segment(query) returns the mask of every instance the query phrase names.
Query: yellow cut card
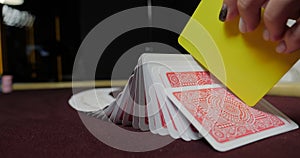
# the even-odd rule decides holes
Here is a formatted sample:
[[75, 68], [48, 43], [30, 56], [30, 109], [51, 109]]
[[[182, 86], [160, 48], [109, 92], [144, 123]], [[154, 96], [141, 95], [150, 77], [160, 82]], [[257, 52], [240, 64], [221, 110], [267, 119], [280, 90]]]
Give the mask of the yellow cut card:
[[277, 44], [275, 42], [263, 41], [262, 34], [264, 27], [262, 23], [260, 25], [254, 32], [243, 34], [239, 32], [238, 25], [238, 18], [230, 22], [221, 22], [218, 17], [222, 6], [223, 0], [202, 0], [180, 35], [178, 41], [199, 63], [207, 69], [223, 83], [224, 85], [249, 106], [254, 106], [283, 76], [296, 62], [300, 57], [300, 51], [290, 54], [278, 54], [275, 50]]

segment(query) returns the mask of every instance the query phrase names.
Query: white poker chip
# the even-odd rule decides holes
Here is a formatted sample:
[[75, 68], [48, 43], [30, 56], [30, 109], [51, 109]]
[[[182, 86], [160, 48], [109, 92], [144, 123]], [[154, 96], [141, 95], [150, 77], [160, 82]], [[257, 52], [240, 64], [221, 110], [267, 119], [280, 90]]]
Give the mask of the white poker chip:
[[72, 108], [73, 108], [78, 111], [86, 112], [90, 112], [95, 111], [102, 110], [115, 100], [115, 98], [109, 94], [112, 92], [120, 90], [120, 88], [95, 88], [97, 89], [92, 89], [83, 91], [73, 95], [72, 96], [69, 100], [68, 102]]

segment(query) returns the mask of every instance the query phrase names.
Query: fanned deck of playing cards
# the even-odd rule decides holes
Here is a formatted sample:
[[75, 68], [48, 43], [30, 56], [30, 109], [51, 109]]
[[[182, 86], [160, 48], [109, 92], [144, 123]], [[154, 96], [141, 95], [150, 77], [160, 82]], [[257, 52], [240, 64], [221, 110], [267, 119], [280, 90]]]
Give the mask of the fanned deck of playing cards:
[[[100, 96], [99, 91], [90, 92], [84, 94], [94, 96], [100, 100], [105, 97], [106, 103], [102, 102], [100, 103], [90, 102], [92, 108], [87, 107], [88, 101], [79, 102], [89, 97], [84, 97], [83, 92], [73, 95], [69, 102], [72, 107], [79, 111], [85, 112], [89, 115], [97, 118], [121, 125], [128, 126], [145, 131], [149, 130], [154, 134], [165, 135], [169, 135], [175, 139], [180, 138], [186, 141], [197, 140], [203, 137], [218, 151], [227, 151], [258, 140], [289, 131], [298, 128], [298, 125], [263, 99], [254, 107], [249, 107], [234, 95], [207, 71], [198, 64], [190, 55], [178, 54], [149, 54], [145, 53], [139, 59], [137, 65], [123, 90], [114, 98], [109, 95], [109, 88], [102, 92], [106, 97]], [[110, 89], [111, 93], [116, 89]]]

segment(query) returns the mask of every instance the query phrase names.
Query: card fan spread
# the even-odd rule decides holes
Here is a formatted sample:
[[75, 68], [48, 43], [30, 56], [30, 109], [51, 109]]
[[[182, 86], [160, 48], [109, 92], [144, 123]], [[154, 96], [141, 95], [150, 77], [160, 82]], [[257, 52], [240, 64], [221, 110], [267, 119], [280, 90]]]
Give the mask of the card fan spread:
[[[123, 90], [113, 100], [106, 90], [105, 95], [99, 95], [99, 93], [83, 92], [73, 95], [69, 101], [70, 105], [77, 110], [84, 112], [91, 116], [125, 126], [131, 126], [142, 131], [150, 131], [154, 134], [158, 134], [163, 136], [168, 135], [175, 139], [181, 138], [186, 141], [197, 140], [203, 137], [218, 151], [227, 151], [255, 141], [298, 128], [296, 124], [286, 116], [280, 112], [264, 99], [260, 100], [255, 107], [250, 107], [243, 102], [233, 94], [205, 69], [200, 66], [190, 55], [174, 54], [143, 54], [139, 59], [137, 65]], [[99, 100], [98, 105], [94, 102], [88, 101], [86, 95], [97, 95], [95, 100]], [[107, 102], [101, 102], [104, 98]], [[82, 99], [86, 102], [81, 103]]]

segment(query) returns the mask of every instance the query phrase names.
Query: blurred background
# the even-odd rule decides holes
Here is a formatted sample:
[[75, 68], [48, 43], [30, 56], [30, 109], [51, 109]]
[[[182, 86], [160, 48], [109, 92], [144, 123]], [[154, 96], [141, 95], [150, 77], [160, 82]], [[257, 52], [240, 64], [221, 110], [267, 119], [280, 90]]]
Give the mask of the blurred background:
[[[72, 70], [75, 57], [81, 43], [88, 33], [99, 23], [106, 18], [120, 11], [139, 6], [161, 6], [175, 9], [185, 13], [191, 15], [201, 0], [191, 0], [187, 1], [177, 0], [111, 0], [107, 1], [91, 0], [24, 0], [22, 4], [16, 5], [9, 4], [8, 0], [0, 0], [2, 13], [1, 24], [1, 46], [0, 75], [12, 75], [15, 83], [19, 82], [23, 83], [32, 82], [49, 82], [72, 81]], [[143, 28], [130, 31], [122, 35], [116, 39], [106, 48], [104, 53], [100, 60], [106, 67], [97, 68], [96, 80], [109, 80], [111, 76], [111, 72], [117, 60], [124, 52], [138, 44], [149, 42], [155, 42], [164, 43], [173, 47], [180, 51], [185, 52], [177, 43], [178, 35], [166, 30], [150, 28]], [[127, 76], [120, 76], [120, 79], [126, 79]], [[148, 50], [153, 50], [153, 47]]]

